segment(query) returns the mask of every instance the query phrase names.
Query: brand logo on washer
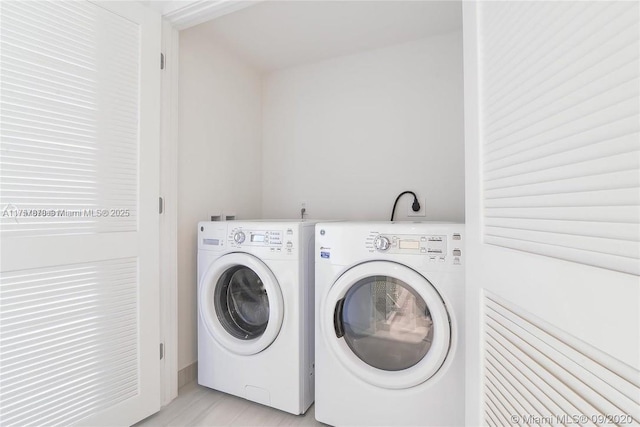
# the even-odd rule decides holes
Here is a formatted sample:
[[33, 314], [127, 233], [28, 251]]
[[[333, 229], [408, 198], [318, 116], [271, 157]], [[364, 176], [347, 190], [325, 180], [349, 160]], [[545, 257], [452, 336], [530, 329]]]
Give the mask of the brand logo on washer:
[[320, 254], [321, 258], [329, 259], [330, 257], [330, 252], [326, 251], [321, 251]]

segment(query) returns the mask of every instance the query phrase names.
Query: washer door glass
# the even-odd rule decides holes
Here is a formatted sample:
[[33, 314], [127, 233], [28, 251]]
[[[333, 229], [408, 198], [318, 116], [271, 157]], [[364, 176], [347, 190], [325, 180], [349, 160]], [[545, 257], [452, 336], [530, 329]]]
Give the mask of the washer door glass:
[[213, 261], [201, 278], [198, 289], [199, 323], [211, 338], [227, 350], [239, 355], [250, 355], [259, 353], [271, 345], [278, 336], [282, 325], [284, 314], [284, 303], [280, 286], [274, 274], [266, 264], [251, 254], [243, 253], [229, 253]]
[[250, 340], [260, 337], [267, 328], [270, 312], [268, 295], [262, 280], [253, 270], [245, 266], [235, 266], [225, 271], [219, 278], [214, 295], [214, 302], [217, 316], [221, 324], [227, 332], [236, 338], [243, 340]]
[[423, 360], [429, 351], [433, 340], [433, 323], [429, 309], [423, 298], [406, 283], [396, 278], [385, 276], [372, 276], [358, 281], [346, 294], [341, 303], [343, 335], [348, 346], [361, 360], [373, 367], [388, 371], [396, 371], [410, 368]]

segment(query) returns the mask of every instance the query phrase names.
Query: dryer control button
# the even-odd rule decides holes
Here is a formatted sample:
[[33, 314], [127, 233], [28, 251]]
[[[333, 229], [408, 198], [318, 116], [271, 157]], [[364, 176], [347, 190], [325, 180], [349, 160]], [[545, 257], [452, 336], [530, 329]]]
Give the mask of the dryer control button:
[[389, 249], [390, 245], [390, 240], [386, 237], [381, 236], [377, 236], [374, 241], [374, 246], [377, 250], [381, 251], [385, 251]]
[[234, 234], [233, 238], [236, 243], [243, 243], [245, 240], [245, 235], [243, 232], [239, 231]]

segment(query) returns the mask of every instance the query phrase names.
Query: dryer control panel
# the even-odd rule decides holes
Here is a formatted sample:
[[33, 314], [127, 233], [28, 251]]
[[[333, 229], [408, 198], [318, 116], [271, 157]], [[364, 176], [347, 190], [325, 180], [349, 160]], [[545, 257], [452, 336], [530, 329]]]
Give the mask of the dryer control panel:
[[367, 238], [365, 244], [366, 248], [371, 252], [408, 255], [412, 254], [425, 256], [432, 262], [445, 262], [448, 257], [453, 257], [453, 264], [459, 264], [462, 256], [461, 244], [456, 245], [456, 243], [461, 241], [461, 234], [454, 234], [450, 236], [444, 235], [391, 235], [372, 233]]

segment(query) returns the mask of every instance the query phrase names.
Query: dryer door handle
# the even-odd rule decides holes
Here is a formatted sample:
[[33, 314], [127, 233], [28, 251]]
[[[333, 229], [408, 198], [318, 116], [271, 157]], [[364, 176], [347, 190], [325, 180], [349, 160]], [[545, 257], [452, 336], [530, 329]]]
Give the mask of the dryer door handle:
[[334, 311], [334, 328], [337, 338], [340, 338], [344, 336], [344, 327], [342, 317], [345, 300], [346, 299], [342, 298], [336, 304]]

